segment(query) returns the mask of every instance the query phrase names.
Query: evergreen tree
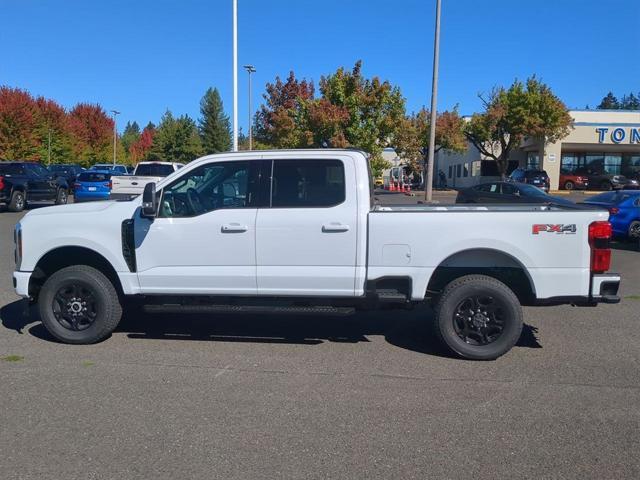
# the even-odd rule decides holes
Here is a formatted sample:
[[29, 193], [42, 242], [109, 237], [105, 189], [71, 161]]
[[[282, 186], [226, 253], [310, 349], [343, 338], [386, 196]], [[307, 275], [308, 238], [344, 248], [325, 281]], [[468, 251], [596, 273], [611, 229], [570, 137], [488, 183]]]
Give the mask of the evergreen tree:
[[206, 154], [228, 151], [231, 147], [231, 132], [229, 118], [224, 112], [223, 105], [220, 95], [216, 87], [213, 89], [209, 88], [201, 99], [200, 108], [201, 116], [198, 122], [198, 127], [203, 149]]
[[126, 125], [120, 140], [122, 145], [123, 146], [128, 158], [130, 150], [131, 145], [139, 139], [141, 131], [139, 126], [135, 120], [133, 123], [129, 122], [128, 121]]
[[621, 109], [630, 110], [640, 110], [640, 99], [632, 93], [628, 95], [623, 95], [620, 106]]
[[619, 109], [620, 105], [618, 99], [614, 96], [612, 92], [609, 92], [602, 100], [600, 104], [599, 104], [597, 108], [600, 109]]
[[186, 114], [176, 119], [168, 109], [163, 116], [153, 138], [153, 143], [147, 158], [162, 161], [187, 163], [202, 155], [202, 146], [195, 122]]

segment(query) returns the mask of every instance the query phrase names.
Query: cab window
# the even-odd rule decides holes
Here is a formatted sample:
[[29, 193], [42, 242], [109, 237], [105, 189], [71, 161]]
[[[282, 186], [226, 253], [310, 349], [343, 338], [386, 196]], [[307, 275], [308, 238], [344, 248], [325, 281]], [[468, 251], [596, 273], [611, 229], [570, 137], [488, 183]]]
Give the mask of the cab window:
[[339, 205], [345, 201], [345, 176], [343, 163], [338, 160], [274, 160], [271, 187], [271, 206], [291, 208], [328, 207]]

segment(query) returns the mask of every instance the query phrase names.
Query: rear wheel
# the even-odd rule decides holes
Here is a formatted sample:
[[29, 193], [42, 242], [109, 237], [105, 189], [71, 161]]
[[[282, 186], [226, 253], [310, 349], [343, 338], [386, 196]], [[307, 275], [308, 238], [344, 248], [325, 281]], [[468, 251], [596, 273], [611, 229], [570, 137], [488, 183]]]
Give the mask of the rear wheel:
[[636, 221], [632, 221], [628, 229], [628, 235], [630, 239], [640, 239], [640, 220], [634, 220]]
[[26, 197], [24, 192], [16, 190], [12, 193], [10, 201], [8, 207], [9, 211], [16, 212], [20, 212], [25, 209], [26, 201]]
[[122, 310], [118, 295], [112, 283], [104, 274], [92, 267], [81, 265], [75, 265], [59, 270], [46, 280], [39, 294], [38, 303], [41, 319], [46, 328], [54, 337], [63, 342], [73, 344], [90, 344], [102, 340], [111, 334], [118, 324], [122, 314]]
[[507, 352], [518, 342], [523, 326], [522, 309], [518, 299], [511, 289], [501, 282], [491, 277], [480, 275], [468, 275], [454, 280], [446, 286], [435, 308], [435, 331], [441, 342], [451, 351], [461, 357], [476, 360], [494, 360]]
[[567, 190], [573, 190], [575, 189], [575, 185], [573, 181], [566, 181], [564, 185], [564, 189]]
[[55, 202], [56, 205], [67, 204], [68, 200], [68, 194], [66, 189], [60, 188], [57, 193], [56, 199]]

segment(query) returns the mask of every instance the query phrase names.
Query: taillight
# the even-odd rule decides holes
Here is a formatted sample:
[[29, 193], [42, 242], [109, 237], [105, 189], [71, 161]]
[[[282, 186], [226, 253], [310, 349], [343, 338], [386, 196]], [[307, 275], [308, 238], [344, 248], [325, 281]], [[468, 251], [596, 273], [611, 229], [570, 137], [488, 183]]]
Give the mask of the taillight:
[[74, 189], [79, 189], [81, 186], [81, 184], [79, 183], [74, 183], [73, 185]]
[[106, 183], [103, 185], [107, 187], [111, 190], [112, 188], [112, 181], [110, 181]]
[[610, 207], [609, 210], [610, 215], [617, 215], [615, 214], [619, 213], [619, 208], [615, 207]]
[[591, 269], [592, 273], [604, 273], [609, 270], [611, 261], [611, 251], [609, 247], [609, 242], [612, 236], [612, 225], [607, 221], [597, 221], [590, 224], [588, 230], [588, 234], [589, 244], [591, 248]]
[[3, 190], [4, 188], [4, 177], [2, 176], [0, 176], [0, 190]]

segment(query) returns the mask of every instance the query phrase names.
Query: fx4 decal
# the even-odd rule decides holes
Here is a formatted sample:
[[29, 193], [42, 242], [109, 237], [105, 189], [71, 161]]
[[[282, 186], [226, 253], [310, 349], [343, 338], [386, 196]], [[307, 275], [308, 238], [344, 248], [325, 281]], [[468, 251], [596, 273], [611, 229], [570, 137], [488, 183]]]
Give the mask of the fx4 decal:
[[543, 232], [553, 233], [560, 234], [575, 234], [577, 230], [576, 224], [534, 224], [532, 227], [532, 234], [537, 235]]

